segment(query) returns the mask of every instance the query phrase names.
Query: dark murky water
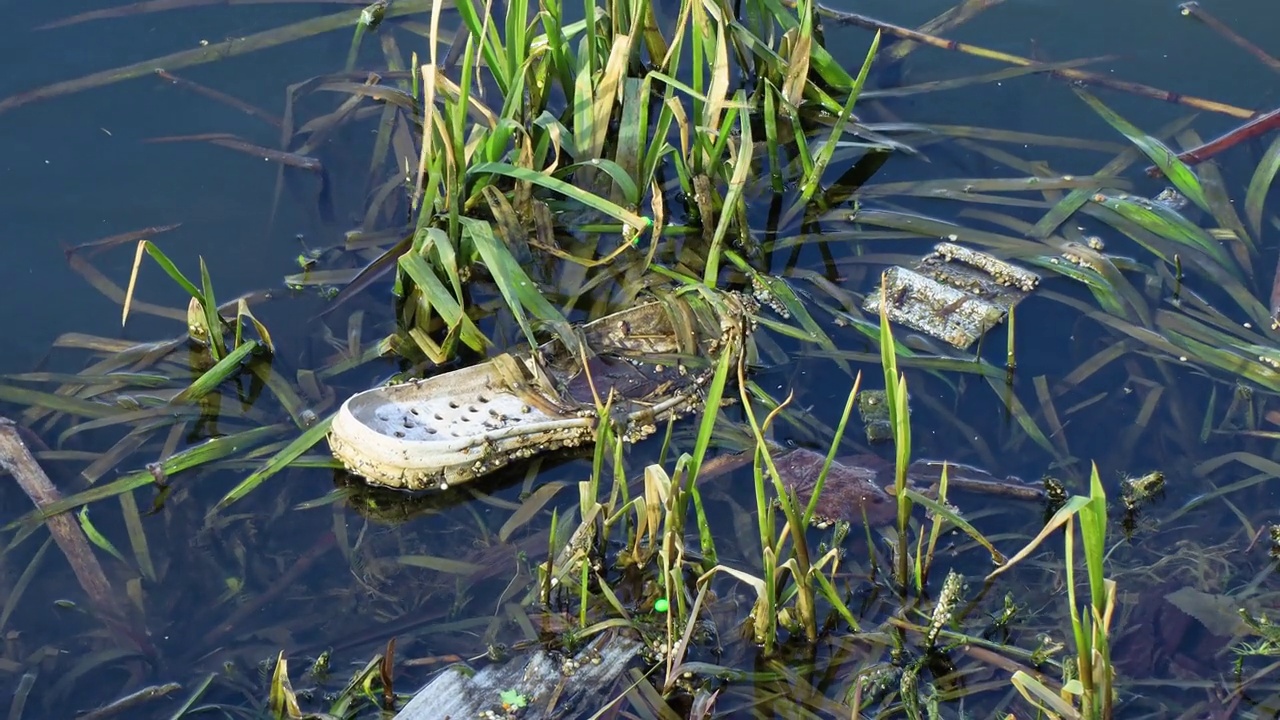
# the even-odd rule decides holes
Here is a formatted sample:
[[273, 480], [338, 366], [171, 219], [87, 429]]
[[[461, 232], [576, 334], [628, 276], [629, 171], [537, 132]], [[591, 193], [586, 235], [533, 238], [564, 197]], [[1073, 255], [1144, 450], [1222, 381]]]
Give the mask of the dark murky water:
[[[146, 78], [22, 107], [0, 116], [0, 251], [8, 336], [0, 372], [29, 371], [63, 332], [119, 335], [119, 309], [66, 267], [64, 246], [152, 225], [184, 223], [160, 243], [183, 269], [205, 257], [221, 299], [259, 288], [279, 288], [304, 243], [335, 243], [345, 226], [321, 226], [308, 196], [285, 196], [272, 229], [267, 229], [276, 167], [211, 145], [143, 143], [147, 137], [225, 131], [271, 146], [278, 131], [232, 109]], [[284, 646], [300, 658], [331, 646], [343, 668], [364, 662], [391, 633], [375, 617], [443, 623], [458, 600], [452, 581], [416, 577], [387, 558], [444, 553], [451, 534], [470, 537], [476, 519], [494, 517], [523, 489], [517, 473], [494, 485], [496, 501], [417, 518], [418, 528], [402, 535], [341, 506], [290, 512], [291, 505], [322, 496], [333, 487], [330, 470], [300, 470], [279, 476], [249, 499], [273, 519], [225, 536], [190, 533], [198, 518], [149, 518], [151, 543], [207, 547], [211, 559], [206, 566], [169, 570], [169, 580], [152, 589], [152, 631], [169, 663], [161, 680], [181, 680], [232, 661], [249, 670]], [[1166, 2], [1011, 0], [951, 35], [958, 40], [1049, 60], [1116, 54], [1090, 70], [1250, 108], [1274, 108], [1280, 87], [1275, 75]], [[82, 1], [25, 6], [0, 41], [0, 98], [63, 79], [315, 16], [317, 7], [298, 5], [216, 7], [105, 21], [43, 32], [28, 28], [100, 5]], [[886, 106], [905, 119], [1122, 141], [1060, 82], [1026, 76], [1007, 83], [892, 100]], [[345, 31], [179, 73], [279, 113], [286, 84], [341, 67], [351, 38]], [[1101, 346], [1097, 328], [1035, 297], [1020, 312], [1020, 394], [1028, 404], [1035, 398], [1028, 379], [1043, 375], [1053, 384]], [[217, 599], [233, 580], [258, 596], [338, 526], [367, 536], [358, 593], [350, 592], [352, 563], [331, 551], [318, 555], [298, 582], [305, 590], [266, 604], [246, 623], [272, 632], [215, 634], [233, 606]], [[52, 602], [79, 592], [62, 564], [48, 561], [45, 575], [0, 630], [18, 630], [25, 650], [73, 645], [67, 630], [87, 627]], [[1160, 465], [1171, 449], [1152, 445], [1145, 456], [1116, 458], [1110, 443], [1132, 420], [1137, 408], [1117, 393], [1112, 408], [1067, 428], [1073, 456], [1100, 459], [1106, 479]], [[769, 388], [795, 388], [798, 403], [831, 425], [837, 421], [849, 381], [826, 361], [805, 360], [790, 368], [764, 371]], [[928, 394], [993, 441], [1016, 431], [989, 390], [971, 378], [958, 394], [939, 378], [912, 375], [914, 393]], [[307, 298], [279, 302], [261, 311], [281, 345], [300, 349], [279, 360], [295, 368], [315, 361], [317, 327], [306, 322], [322, 303]], [[876, 180], [991, 175], [990, 162], [957, 150], [930, 154], [930, 162], [895, 157]], [[1280, 25], [1280, 6], [1269, 0], [1239, 0], [1204, 5], [1276, 54], [1275, 34], [1256, 30]], [[917, 404], [915, 450], [921, 456], [974, 458], [968, 438]], [[927, 49], [915, 54], [902, 81], [912, 83], [994, 69], [990, 62]], [[59, 717], [115, 694], [123, 679], [90, 676], [86, 702], [36, 692], [24, 718]], [[915, 25], [944, 10], [948, 3], [869, 0], [846, 8], [902, 25]], [[471, 628], [421, 636], [401, 646], [402, 657], [479, 653]], [[1154, 128], [1183, 112], [1163, 103], [1100, 90], [1107, 103], [1143, 128]], [[1034, 478], [1050, 469], [1049, 455], [1027, 443], [1025, 453], [999, 458], [996, 472]], [[1038, 149], [1035, 156], [1064, 171], [1085, 174], [1102, 167], [1109, 155]], [[851, 68], [860, 62], [870, 35], [860, 30], [831, 28], [833, 52]], [[186, 300], [158, 269], [145, 266], [140, 296], [170, 306]], [[470, 597], [498, 597], [517, 562], [512, 551], [493, 550], [504, 572], [474, 580]], [[1223, 161], [1231, 193], [1241, 198], [1258, 151], [1245, 147]], [[177, 335], [180, 324], [135, 315], [123, 336], [140, 340]], [[97, 261], [98, 268], [123, 286], [133, 254], [121, 248]], [[240, 478], [221, 472], [189, 491], [211, 502]], [[581, 480], [589, 466], [575, 461], [547, 469], [537, 482]], [[15, 487], [0, 492], [0, 524], [29, 509]], [[1233, 126], [1230, 118], [1205, 116], [1193, 126], [1207, 139]], [[16, 577], [35, 550], [30, 540], [6, 558], [7, 572]], [[349, 392], [393, 369], [389, 364], [342, 379]], [[1179, 391], [1203, 399], [1210, 384], [1187, 372]], [[122, 530], [105, 507], [95, 517], [123, 543]], [[914, 208], [945, 218], [959, 208], [921, 203]], [[10, 688], [24, 669], [0, 668], [0, 688]], [[355, 211], [360, 199], [338, 197], [339, 214]], [[1170, 490], [1175, 505], [1204, 487]], [[260, 686], [247, 688], [241, 703], [266, 697]], [[1139, 179], [1138, 192], [1152, 195], [1162, 185]], [[1264, 269], [1274, 257], [1273, 242], [1264, 235]], [[802, 265], [821, 268], [815, 252], [802, 257]], [[357, 614], [369, 621], [357, 630], [349, 619]], [[331, 151], [338, 166], [345, 161], [340, 147]], [[1202, 459], [1231, 448], [1193, 453]], [[55, 368], [74, 361], [55, 355]], [[1210, 527], [1204, 541], [1219, 541]]]

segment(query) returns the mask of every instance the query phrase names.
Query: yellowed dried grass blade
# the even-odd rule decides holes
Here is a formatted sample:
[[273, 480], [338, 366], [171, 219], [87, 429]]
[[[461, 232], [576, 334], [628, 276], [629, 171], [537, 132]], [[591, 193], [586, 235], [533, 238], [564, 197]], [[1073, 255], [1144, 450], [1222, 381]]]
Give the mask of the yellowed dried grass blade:
[[123, 328], [126, 323], [132, 303], [138, 273], [145, 249], [145, 240], [140, 240], [136, 246], [135, 257], [131, 269], [129, 281], [126, 290], [122, 310], [121, 324]]

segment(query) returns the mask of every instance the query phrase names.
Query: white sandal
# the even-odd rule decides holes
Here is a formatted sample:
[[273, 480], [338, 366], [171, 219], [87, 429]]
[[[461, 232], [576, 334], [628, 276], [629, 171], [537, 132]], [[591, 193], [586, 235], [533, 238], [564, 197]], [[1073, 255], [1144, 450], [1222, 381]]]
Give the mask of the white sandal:
[[415, 490], [442, 489], [492, 472], [514, 461], [549, 451], [579, 446], [594, 440], [600, 408], [608, 404], [621, 436], [632, 443], [656, 432], [659, 423], [696, 411], [702, 404], [702, 387], [708, 382], [721, 355], [728, 351], [736, 364], [753, 326], [754, 302], [744, 296], [692, 286], [593, 321], [580, 328], [581, 355], [567, 349], [559, 338], [539, 346], [535, 351], [501, 355], [474, 366], [399, 385], [377, 387], [349, 397], [335, 418], [328, 437], [333, 454], [350, 470], [371, 484]]

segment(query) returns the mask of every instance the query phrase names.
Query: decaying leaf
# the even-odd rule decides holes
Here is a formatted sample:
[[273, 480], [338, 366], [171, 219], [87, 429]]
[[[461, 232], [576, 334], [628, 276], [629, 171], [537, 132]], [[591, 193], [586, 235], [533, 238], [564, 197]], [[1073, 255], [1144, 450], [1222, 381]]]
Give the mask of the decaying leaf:
[[1167, 594], [1165, 598], [1181, 611], [1197, 620], [1214, 634], [1223, 637], [1230, 637], [1249, 634], [1253, 631], [1241, 619], [1238, 610], [1246, 604], [1226, 594], [1216, 594], [1204, 592], [1188, 586]]

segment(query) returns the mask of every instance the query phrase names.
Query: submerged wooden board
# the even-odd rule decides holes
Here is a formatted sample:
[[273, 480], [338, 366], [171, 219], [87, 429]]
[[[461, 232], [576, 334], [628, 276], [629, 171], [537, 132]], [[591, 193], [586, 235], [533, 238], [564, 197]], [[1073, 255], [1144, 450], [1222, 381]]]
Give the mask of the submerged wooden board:
[[[615, 699], [619, 691], [614, 690], [616, 683], [642, 648], [642, 642], [627, 636], [607, 631], [572, 657], [539, 649], [475, 671], [462, 664], [447, 668], [422, 690], [395, 716], [393, 720], [468, 720], [484, 717], [518, 717], [522, 720], [548, 720], [552, 718], [589, 717]], [[525, 704], [519, 708], [504, 708], [504, 692], [507, 698], [519, 697]]]
[[887, 314], [890, 320], [927, 334], [963, 350], [1004, 319], [1011, 308], [1037, 286], [1040, 278], [1036, 274], [986, 254], [950, 243], [940, 243], [912, 269], [891, 266], [884, 274], [882, 286], [868, 295], [863, 308], [870, 313], [879, 314], [882, 295], [887, 301]]

